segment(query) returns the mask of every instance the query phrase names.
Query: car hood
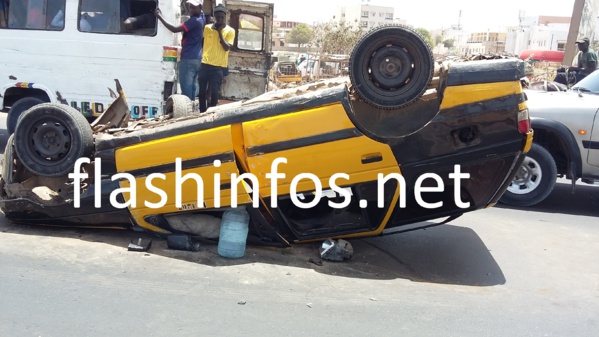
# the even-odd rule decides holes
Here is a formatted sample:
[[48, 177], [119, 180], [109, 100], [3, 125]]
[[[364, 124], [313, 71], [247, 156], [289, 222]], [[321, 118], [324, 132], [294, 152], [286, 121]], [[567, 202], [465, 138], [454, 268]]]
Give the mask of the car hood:
[[599, 95], [584, 93], [579, 94], [577, 91], [555, 92], [551, 92], [532, 90], [525, 90], [527, 98], [527, 105], [529, 109], [531, 117], [549, 117], [553, 119], [561, 119], [557, 116], [561, 116], [566, 119], [569, 114], [579, 113], [588, 114], [594, 114], [599, 107]]

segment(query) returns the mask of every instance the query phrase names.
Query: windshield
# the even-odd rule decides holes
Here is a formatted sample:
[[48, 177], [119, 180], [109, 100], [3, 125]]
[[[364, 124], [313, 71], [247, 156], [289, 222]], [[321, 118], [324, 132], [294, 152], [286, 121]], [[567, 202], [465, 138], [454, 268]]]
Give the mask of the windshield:
[[596, 71], [590, 74], [579, 82], [571, 89], [575, 90], [578, 90], [586, 92], [586, 91], [594, 93], [599, 93], [599, 71]]

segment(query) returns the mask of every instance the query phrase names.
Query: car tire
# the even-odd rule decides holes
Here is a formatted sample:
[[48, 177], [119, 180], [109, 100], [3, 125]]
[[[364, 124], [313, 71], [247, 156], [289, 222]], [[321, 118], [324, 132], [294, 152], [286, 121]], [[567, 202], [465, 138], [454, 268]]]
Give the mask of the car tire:
[[18, 100], [13, 104], [8, 112], [7, 121], [7, 128], [9, 135], [12, 135], [14, 132], [18, 123], [19, 118], [22, 114], [24, 112], [36, 105], [43, 103], [41, 99], [33, 97], [26, 97]]
[[80, 158], [90, 156], [94, 149], [94, 142], [92, 129], [84, 116], [77, 110], [67, 105], [48, 103], [42, 103], [28, 110], [22, 115], [16, 127], [14, 144], [19, 159], [28, 170], [35, 174], [48, 177], [63, 176], [72, 171], [76, 161]]
[[177, 118], [190, 116], [195, 114], [193, 102], [185, 95], [176, 94], [169, 97], [166, 102], [166, 114], [170, 114], [173, 118]]
[[426, 90], [433, 76], [434, 70], [434, 61], [430, 46], [418, 32], [411, 28], [400, 25], [386, 25], [373, 29], [360, 39], [351, 53], [350, 60], [349, 73], [353, 89], [367, 103], [377, 108], [384, 109], [398, 109], [411, 104], [420, 98]]
[[504, 194], [500, 199], [502, 203], [515, 206], [532, 206], [544, 200], [551, 192], [555, 185], [557, 177], [557, 170], [555, 161], [549, 152], [541, 146], [533, 143], [533, 144], [512, 182]]

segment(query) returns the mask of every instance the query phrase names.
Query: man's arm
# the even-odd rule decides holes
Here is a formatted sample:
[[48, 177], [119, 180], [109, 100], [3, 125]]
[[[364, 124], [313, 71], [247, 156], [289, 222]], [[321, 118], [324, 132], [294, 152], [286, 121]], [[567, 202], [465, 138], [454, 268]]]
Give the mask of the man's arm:
[[588, 68], [584, 70], [589, 74], [595, 71], [597, 66], [597, 55], [595, 51], [594, 50], [590, 50], [589, 54], [588, 63]]
[[573, 71], [583, 72], [589, 74], [595, 71], [597, 66], [597, 54], [593, 51], [589, 51], [588, 55], [585, 57], [587, 58], [586, 67], [582, 64], [579, 62], [578, 67], [577, 67], [571, 66], [573, 67], [568, 68], [568, 72]]
[[580, 67], [582, 66], [576, 67], [572, 67], [568, 68], [568, 72], [573, 71], [583, 72], [587, 74], [589, 74], [595, 71], [596, 70], [597, 62], [595, 61], [588, 61], [586, 67]]
[[581, 71], [582, 68], [581, 67], [571, 66], [567, 68], [567, 72], [577, 71]]
[[219, 35], [219, 39], [221, 44], [225, 51], [229, 51], [231, 48], [232, 40], [230, 44], [224, 37], [222, 32], [224, 28], [219, 28], [221, 29], [217, 29], [217, 31]]
[[186, 31], [184, 25], [174, 26], [164, 19], [160, 10], [161, 9], [155, 9], [154, 11], [154, 15], [162, 22], [164, 26], [172, 32], [175, 33], [182, 32]]

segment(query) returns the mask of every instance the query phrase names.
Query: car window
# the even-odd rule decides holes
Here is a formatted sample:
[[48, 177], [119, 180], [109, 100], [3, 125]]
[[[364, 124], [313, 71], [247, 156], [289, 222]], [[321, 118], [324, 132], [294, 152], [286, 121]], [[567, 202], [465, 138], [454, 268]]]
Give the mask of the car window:
[[599, 93], [599, 71], [595, 71], [583, 79], [574, 86], [573, 89], [586, 89], [583, 91], [587, 91], [594, 93]]

